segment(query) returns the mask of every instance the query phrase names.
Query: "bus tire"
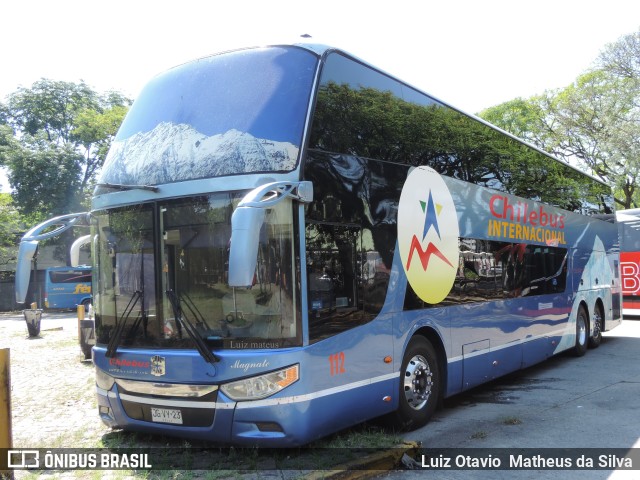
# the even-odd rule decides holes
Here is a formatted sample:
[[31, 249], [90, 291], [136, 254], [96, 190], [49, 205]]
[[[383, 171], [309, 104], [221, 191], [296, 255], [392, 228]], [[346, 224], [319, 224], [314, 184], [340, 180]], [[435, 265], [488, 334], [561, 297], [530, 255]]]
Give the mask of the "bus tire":
[[589, 348], [595, 348], [599, 347], [602, 341], [602, 333], [604, 325], [604, 316], [601, 305], [596, 305], [594, 310], [593, 321], [593, 333], [589, 339]]
[[89, 311], [89, 307], [91, 304], [91, 299], [84, 299], [81, 303], [81, 305], [83, 305], [85, 312], [85, 316], [87, 316]]
[[440, 371], [435, 350], [430, 342], [422, 336], [414, 336], [409, 342], [402, 361], [399, 391], [399, 405], [396, 414], [396, 426], [403, 430], [411, 430], [425, 425], [435, 412], [440, 395], [441, 383]]
[[578, 310], [576, 318], [576, 336], [575, 345], [573, 351], [574, 356], [579, 357], [583, 356], [586, 353], [588, 344], [589, 330], [588, 323], [589, 325], [588, 315], [585, 307], [581, 305]]

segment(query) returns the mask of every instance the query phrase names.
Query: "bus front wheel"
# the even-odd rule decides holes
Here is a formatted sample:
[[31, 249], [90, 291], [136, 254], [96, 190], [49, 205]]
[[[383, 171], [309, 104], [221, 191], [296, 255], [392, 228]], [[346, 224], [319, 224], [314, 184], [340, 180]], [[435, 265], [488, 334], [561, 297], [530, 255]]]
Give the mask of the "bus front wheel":
[[415, 336], [410, 340], [403, 358], [401, 370], [399, 407], [396, 413], [397, 419], [396, 425], [405, 430], [414, 429], [426, 424], [436, 410], [440, 393], [441, 381], [436, 352], [431, 343], [425, 338], [421, 336]]
[[589, 334], [589, 324], [588, 315], [585, 307], [581, 305], [578, 310], [576, 318], [576, 339], [573, 351], [574, 356], [579, 357], [584, 355], [587, 350]]

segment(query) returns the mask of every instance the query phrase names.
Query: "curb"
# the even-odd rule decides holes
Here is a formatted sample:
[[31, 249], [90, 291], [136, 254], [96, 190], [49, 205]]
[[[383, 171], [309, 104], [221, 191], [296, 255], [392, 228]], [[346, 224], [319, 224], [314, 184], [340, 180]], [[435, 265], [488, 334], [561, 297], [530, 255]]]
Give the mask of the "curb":
[[328, 479], [337, 480], [356, 480], [369, 478], [394, 469], [401, 463], [401, 460], [405, 454], [414, 457], [419, 446], [418, 442], [406, 441], [401, 444], [390, 448], [341, 465], [337, 465], [334, 469], [326, 471], [315, 471], [303, 477], [306, 480], [324, 480]]

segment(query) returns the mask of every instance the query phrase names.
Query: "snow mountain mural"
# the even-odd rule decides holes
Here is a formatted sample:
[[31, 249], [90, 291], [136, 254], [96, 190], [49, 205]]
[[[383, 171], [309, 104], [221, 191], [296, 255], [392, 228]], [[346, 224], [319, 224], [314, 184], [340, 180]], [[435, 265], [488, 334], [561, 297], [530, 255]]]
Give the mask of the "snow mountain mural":
[[280, 142], [257, 138], [249, 134], [233, 129], [221, 134], [210, 136], [204, 135], [187, 124], [159, 123], [152, 131], [138, 133], [122, 141], [116, 141], [112, 144], [99, 183], [159, 185], [184, 180], [263, 171], [289, 171], [295, 168], [299, 148], [288, 142]]

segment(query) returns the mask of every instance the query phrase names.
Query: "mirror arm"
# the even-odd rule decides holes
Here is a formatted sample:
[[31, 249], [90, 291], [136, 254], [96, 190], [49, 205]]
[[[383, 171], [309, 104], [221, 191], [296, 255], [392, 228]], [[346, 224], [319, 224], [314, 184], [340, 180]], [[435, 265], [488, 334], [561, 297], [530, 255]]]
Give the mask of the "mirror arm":
[[290, 182], [284, 181], [279, 181], [266, 184], [256, 188], [247, 194], [239, 203], [238, 207], [270, 208], [274, 206], [285, 198], [290, 197], [302, 203], [310, 203], [313, 199], [313, 184], [309, 181]]
[[240, 201], [232, 216], [232, 229], [229, 256], [229, 287], [247, 287], [251, 285], [256, 267], [260, 232], [265, 216], [265, 210], [273, 207], [288, 197], [303, 203], [310, 203], [313, 199], [313, 182], [306, 181], [294, 182], [281, 181], [266, 184], [252, 190]]
[[[54, 237], [75, 226], [86, 225], [90, 225], [90, 214], [86, 212], [59, 216], [48, 220], [30, 229], [22, 238], [20, 242], [16, 266], [15, 283], [15, 295], [17, 303], [24, 303], [28, 290], [31, 272], [31, 263], [36, 253], [39, 241], [45, 240]], [[53, 226], [58, 226], [58, 227], [46, 233], [40, 233]]]

